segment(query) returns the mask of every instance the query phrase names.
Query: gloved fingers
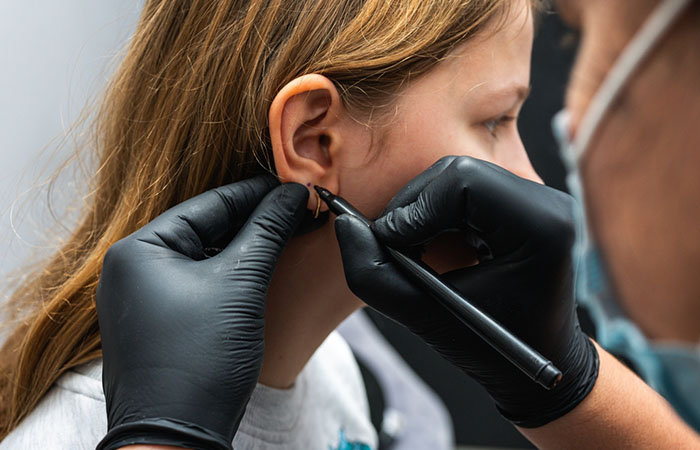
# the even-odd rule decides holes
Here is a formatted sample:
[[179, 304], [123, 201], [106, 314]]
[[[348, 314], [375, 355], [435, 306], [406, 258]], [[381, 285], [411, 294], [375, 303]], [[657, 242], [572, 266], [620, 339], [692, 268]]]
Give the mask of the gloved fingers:
[[[493, 273], [494, 269], [498, 270], [490, 262], [477, 264], [472, 266], [457, 269], [441, 274], [440, 278], [454, 288], [468, 300], [476, 306], [480, 306], [481, 299], [485, 292], [496, 294], [496, 289], [493, 285]], [[491, 308], [498, 306], [495, 302], [492, 294], [487, 296]], [[490, 314], [492, 311], [483, 311]]]
[[403, 187], [392, 199], [380, 215], [380, 217], [387, 212], [415, 201], [419, 195], [431, 181], [442, 173], [457, 157], [455, 156], [444, 156], [427, 169], [419, 174]]
[[458, 319], [425, 291], [405, 275], [400, 267], [396, 265], [368, 228], [360, 220], [348, 215], [340, 215], [335, 222], [336, 234], [340, 246], [346, 279], [352, 292], [372, 308], [406, 327], [414, 333], [429, 340], [454, 327], [462, 328]]
[[308, 189], [298, 183], [288, 183], [275, 188], [260, 202], [236, 236], [214, 259], [218, 261], [230, 261], [234, 267], [241, 266], [252, 273], [264, 276], [261, 280], [258, 276], [257, 281], [264, 281], [266, 289], [282, 250], [301, 222], [303, 218], [309, 195]]
[[268, 192], [280, 183], [272, 175], [263, 175], [216, 188], [203, 193], [169, 209], [137, 232], [138, 240], [171, 249], [197, 261], [205, 258], [204, 249], [208, 247], [223, 247], [236, 233], [246, 221], [253, 210]]
[[353, 293], [368, 304], [385, 313], [389, 310], [402, 308], [413, 299], [424, 296], [417, 287], [407, 280], [375, 237], [370, 229], [358, 219], [349, 215], [342, 214], [335, 221], [335, 229], [340, 249], [347, 283]]
[[465, 209], [464, 181], [448, 174], [452, 164], [437, 176], [430, 180], [413, 201], [407, 204], [388, 211], [381, 217], [374, 221], [372, 229], [381, 242], [393, 247], [406, 247], [423, 244], [445, 231], [465, 229], [466, 224], [464, 219]]
[[508, 265], [490, 261], [485, 263], [444, 273], [440, 277], [464, 296], [468, 301], [511, 331], [522, 338], [536, 334], [541, 330], [531, 328], [530, 324], [534, 321], [538, 311], [542, 311], [543, 306], [539, 301], [528, 298], [527, 294], [513, 293], [510, 283], [521, 286], [523, 291], [530, 292], [536, 289], [529, 280], [524, 280], [524, 276], [517, 272], [508, 271]]
[[380, 240], [388, 245], [397, 247], [423, 244], [445, 231], [459, 230], [468, 233], [466, 240], [484, 242], [490, 245], [494, 237], [499, 238], [501, 234], [494, 232], [507, 229], [508, 222], [517, 221], [519, 216], [515, 213], [524, 208], [521, 189], [523, 180], [511, 173], [493, 164], [470, 157], [456, 157], [440, 173], [427, 183], [412, 202], [389, 211], [374, 222], [373, 230]]

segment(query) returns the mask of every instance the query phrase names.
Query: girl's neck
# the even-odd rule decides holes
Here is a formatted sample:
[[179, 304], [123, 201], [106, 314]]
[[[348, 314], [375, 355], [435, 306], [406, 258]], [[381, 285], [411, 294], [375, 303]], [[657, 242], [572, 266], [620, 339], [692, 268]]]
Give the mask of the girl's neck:
[[344, 276], [340, 254], [331, 220], [320, 229], [306, 235], [294, 238], [288, 245], [281, 257], [269, 289], [266, 312], [265, 353], [262, 370], [259, 380], [264, 385], [282, 389], [291, 387], [299, 374], [315, 351], [339, 324], [362, 304], [348, 289]]

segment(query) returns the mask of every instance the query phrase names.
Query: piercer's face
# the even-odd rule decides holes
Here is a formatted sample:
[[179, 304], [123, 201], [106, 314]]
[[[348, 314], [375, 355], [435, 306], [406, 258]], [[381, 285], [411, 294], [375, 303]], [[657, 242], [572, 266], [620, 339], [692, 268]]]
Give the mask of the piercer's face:
[[415, 176], [445, 155], [467, 155], [497, 164], [523, 177], [540, 181], [527, 156], [517, 129], [517, 117], [529, 90], [530, 64], [533, 36], [533, 25], [527, 2], [523, 0], [507, 16], [507, 22], [493, 33], [486, 32], [458, 47], [433, 69], [401, 91], [393, 114], [389, 117], [387, 126], [375, 131], [373, 147], [366, 155], [359, 152], [355, 155], [356, 161], [346, 160], [342, 177], [343, 195], [354, 203], [369, 217], [377, 216], [396, 193]]
[[[700, 111], [697, 90], [700, 67], [697, 62], [697, 11], [686, 12], [673, 23], [627, 80], [604, 115], [579, 162], [589, 231], [599, 247], [618, 300], [626, 314], [652, 339], [697, 343], [700, 338], [698, 293], [700, 289], [697, 268], [700, 263], [700, 242], [697, 231], [700, 220], [700, 178], [696, 175], [700, 161], [699, 152], [689, 150], [700, 148], [700, 134], [695, 123]], [[577, 134], [594, 96], [625, 48], [661, 2], [657, 0], [616, 1], [596, 0], [556, 0], [556, 6], [561, 16], [569, 25], [580, 29], [582, 37], [567, 89], [566, 108], [571, 116], [570, 132]]]

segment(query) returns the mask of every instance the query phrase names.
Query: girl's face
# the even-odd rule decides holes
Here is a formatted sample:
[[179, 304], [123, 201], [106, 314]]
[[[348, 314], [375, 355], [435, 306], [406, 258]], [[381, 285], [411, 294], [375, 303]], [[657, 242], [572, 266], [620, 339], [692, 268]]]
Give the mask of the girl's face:
[[487, 30], [483, 34], [459, 46], [432, 70], [417, 79], [401, 91], [394, 109], [387, 113], [385, 125], [373, 130], [369, 139], [358, 137], [355, 148], [365, 150], [352, 152], [342, 152], [340, 178], [341, 194], [352, 202], [369, 217], [376, 217], [396, 193], [415, 176], [445, 155], [467, 155], [495, 163], [524, 178], [541, 181], [531, 165], [517, 130], [517, 117], [529, 90], [530, 61], [533, 37], [533, 24], [527, 0], [520, 0], [508, 16], [506, 23], [492, 33]]

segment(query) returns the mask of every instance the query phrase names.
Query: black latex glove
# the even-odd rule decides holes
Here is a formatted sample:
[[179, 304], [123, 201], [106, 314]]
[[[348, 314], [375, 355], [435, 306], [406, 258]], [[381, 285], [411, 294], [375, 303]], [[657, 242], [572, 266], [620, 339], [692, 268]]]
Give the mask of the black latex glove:
[[[369, 305], [410, 329], [446, 358], [485, 387], [504, 416], [519, 426], [536, 427], [562, 416], [578, 404], [589, 392], [596, 380], [598, 363], [597, 352], [588, 338], [581, 332], [575, 310], [571, 248], [574, 237], [572, 199], [569, 195], [521, 178], [495, 165], [467, 157], [449, 157], [443, 159], [409, 183], [392, 201], [383, 216], [376, 220], [371, 230], [354, 218], [342, 214], [335, 223], [347, 280], [352, 291]], [[439, 304], [409, 281], [381, 247], [378, 240], [395, 248], [405, 248], [411, 252], [437, 235], [448, 230], [461, 232], [468, 243], [477, 249], [480, 264], [450, 272], [442, 277], [472, 302], [554, 363], [564, 373], [561, 382], [550, 392], [532, 381]]]
[[[103, 353], [103, 386], [106, 399], [109, 431], [97, 449], [115, 449], [128, 444], [162, 444], [194, 449], [229, 449], [260, 372], [263, 354], [265, 300], [269, 282], [282, 249], [302, 219], [308, 198], [308, 190], [299, 184], [281, 185], [270, 177], [259, 177], [211, 190], [170, 209], [141, 229], [113, 245], [106, 254], [96, 298]], [[211, 247], [226, 247], [212, 258], [206, 255]]]

